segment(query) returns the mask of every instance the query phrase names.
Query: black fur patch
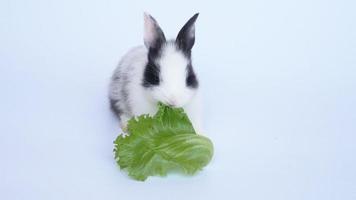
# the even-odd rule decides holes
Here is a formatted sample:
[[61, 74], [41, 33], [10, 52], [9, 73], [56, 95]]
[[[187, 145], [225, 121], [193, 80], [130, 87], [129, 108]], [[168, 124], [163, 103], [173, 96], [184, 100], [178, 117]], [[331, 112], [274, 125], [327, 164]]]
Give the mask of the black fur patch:
[[185, 52], [189, 54], [195, 42], [195, 21], [196, 21], [199, 14], [200, 13], [196, 13], [193, 17], [191, 17], [188, 21], [182, 28], [179, 32], [176, 39], [176, 42], [179, 48], [183, 50]]
[[159, 57], [159, 50], [150, 48], [148, 55], [148, 62], [145, 67], [143, 78], [143, 86], [147, 88], [159, 85], [160, 81], [160, 70], [159, 66], [156, 65], [154, 61], [155, 60]]
[[121, 109], [119, 108], [117, 104], [119, 100], [116, 100], [110, 99], [110, 105], [111, 109], [115, 115], [116, 115], [119, 119], [122, 113]]
[[190, 63], [187, 67], [187, 74], [186, 83], [187, 87], [193, 88], [197, 88], [199, 84], [198, 85], [198, 81], [192, 66]]

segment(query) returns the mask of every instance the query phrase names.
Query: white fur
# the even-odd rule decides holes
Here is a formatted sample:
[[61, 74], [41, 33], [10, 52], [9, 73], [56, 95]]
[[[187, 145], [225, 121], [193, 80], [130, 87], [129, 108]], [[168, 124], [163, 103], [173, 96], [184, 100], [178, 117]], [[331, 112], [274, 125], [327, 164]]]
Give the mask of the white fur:
[[[134, 48], [127, 53], [122, 59], [114, 73], [113, 78], [116, 74], [120, 77], [128, 77], [129, 81], [122, 78], [117, 80], [113, 79], [110, 86], [110, 98], [116, 100], [120, 100], [118, 103], [123, 112], [121, 116], [121, 127], [125, 129], [127, 121], [129, 118], [143, 114], [147, 114], [154, 115], [157, 110], [157, 103], [161, 102], [172, 105], [176, 107], [183, 107], [197, 132], [201, 134], [200, 103], [200, 98], [197, 89], [191, 89], [187, 87], [185, 83], [186, 77], [186, 67], [188, 62], [182, 53], [176, 49], [174, 45], [168, 43], [163, 48], [161, 59], [159, 59], [161, 81], [159, 86], [151, 88], [145, 88], [142, 86], [142, 82], [144, 70], [147, 63], [147, 49], [143, 46]], [[126, 87], [127, 91], [127, 101], [122, 100], [123, 96], [122, 92], [125, 88], [122, 87]]]
[[155, 99], [160, 101], [168, 105], [171, 105], [177, 107], [182, 107], [186, 105], [194, 95], [196, 91], [195, 89], [190, 89], [186, 86], [186, 82], [187, 72], [186, 68], [188, 64], [188, 61], [185, 57], [181, 52], [182, 51], [177, 51], [176, 46], [172, 43], [167, 43], [163, 48], [161, 57], [157, 64], [161, 66], [160, 71], [161, 81], [159, 87], [154, 88], [150, 91]]

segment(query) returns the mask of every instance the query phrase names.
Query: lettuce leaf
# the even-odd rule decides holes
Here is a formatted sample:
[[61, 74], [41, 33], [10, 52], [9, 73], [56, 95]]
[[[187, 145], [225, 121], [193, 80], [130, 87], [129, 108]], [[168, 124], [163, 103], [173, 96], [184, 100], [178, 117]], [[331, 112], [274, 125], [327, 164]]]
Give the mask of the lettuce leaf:
[[158, 111], [155, 116], [143, 115], [129, 120], [128, 125], [128, 136], [119, 135], [114, 142], [115, 146], [114, 151], [116, 160], [121, 169], [127, 170], [129, 176], [137, 180], [144, 181], [150, 176], [165, 176], [168, 172], [177, 171], [190, 175], [195, 173], [200, 170], [209, 163], [213, 155], [213, 143], [205, 136], [197, 135], [189, 119], [182, 108], [171, 108], [160, 103]]

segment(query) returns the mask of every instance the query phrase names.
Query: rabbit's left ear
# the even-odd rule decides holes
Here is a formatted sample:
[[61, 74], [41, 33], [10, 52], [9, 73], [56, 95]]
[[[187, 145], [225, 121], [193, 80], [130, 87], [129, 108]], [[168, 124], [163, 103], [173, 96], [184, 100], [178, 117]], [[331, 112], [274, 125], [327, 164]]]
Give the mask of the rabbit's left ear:
[[152, 16], [147, 13], [144, 13], [144, 43], [148, 50], [149, 49], [156, 49], [156, 50], [160, 48], [162, 44], [166, 42], [166, 39], [163, 32], [157, 22]]
[[192, 17], [188, 20], [188, 21], [182, 28], [179, 32], [176, 39], [176, 43], [180, 49], [184, 50], [182, 51], [190, 52], [194, 44], [195, 40], [195, 22], [198, 17], [199, 13], [197, 13]]

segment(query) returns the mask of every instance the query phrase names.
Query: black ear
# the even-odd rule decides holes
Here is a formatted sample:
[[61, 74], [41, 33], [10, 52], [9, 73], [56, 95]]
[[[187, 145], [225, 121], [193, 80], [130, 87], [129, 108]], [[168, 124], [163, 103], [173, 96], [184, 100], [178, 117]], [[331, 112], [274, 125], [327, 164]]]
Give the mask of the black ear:
[[162, 44], [166, 42], [166, 39], [163, 32], [159, 26], [156, 20], [150, 15], [146, 13], [144, 13], [144, 42], [145, 46], [149, 49], [159, 49]]
[[179, 32], [176, 39], [176, 43], [180, 49], [184, 50], [182, 51], [190, 52], [194, 44], [195, 40], [195, 22], [198, 17], [199, 13], [197, 13], [192, 17], [188, 20], [188, 21], [182, 28]]

